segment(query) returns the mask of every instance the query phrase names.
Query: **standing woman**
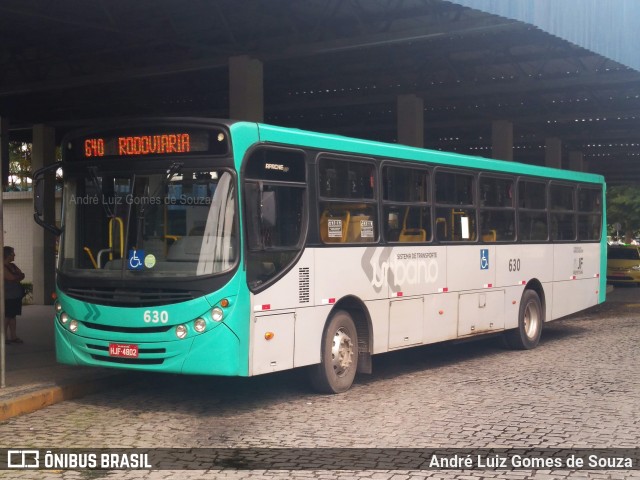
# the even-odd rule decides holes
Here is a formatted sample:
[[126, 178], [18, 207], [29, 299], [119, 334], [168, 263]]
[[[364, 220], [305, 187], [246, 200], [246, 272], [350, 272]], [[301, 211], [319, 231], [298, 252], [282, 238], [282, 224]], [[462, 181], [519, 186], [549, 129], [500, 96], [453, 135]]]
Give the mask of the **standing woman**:
[[5, 246], [3, 251], [4, 261], [5, 302], [6, 344], [14, 343], [19, 345], [25, 342], [16, 336], [16, 316], [21, 315], [22, 307], [22, 300], [24, 296], [24, 290], [20, 283], [25, 277], [24, 273], [13, 263], [15, 256], [15, 252], [13, 247]]

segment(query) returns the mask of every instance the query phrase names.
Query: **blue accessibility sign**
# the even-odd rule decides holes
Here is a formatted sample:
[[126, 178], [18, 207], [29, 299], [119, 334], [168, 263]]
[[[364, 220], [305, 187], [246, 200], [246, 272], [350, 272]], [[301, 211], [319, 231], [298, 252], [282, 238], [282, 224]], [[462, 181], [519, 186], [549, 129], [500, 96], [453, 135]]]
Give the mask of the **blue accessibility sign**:
[[480, 252], [480, 269], [485, 270], [489, 269], [489, 250], [487, 249], [481, 249]]
[[141, 270], [144, 268], [144, 264], [143, 260], [145, 256], [145, 252], [142, 250], [131, 249], [133, 250], [129, 250], [128, 259], [128, 270]]

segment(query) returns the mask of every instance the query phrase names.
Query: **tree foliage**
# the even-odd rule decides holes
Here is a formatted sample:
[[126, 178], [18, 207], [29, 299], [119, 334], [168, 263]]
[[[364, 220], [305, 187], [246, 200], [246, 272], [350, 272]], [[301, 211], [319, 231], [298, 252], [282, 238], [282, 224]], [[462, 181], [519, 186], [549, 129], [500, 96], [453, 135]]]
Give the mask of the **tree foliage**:
[[614, 225], [617, 223], [621, 224], [620, 235], [633, 233], [640, 230], [640, 185], [621, 185], [609, 187], [607, 191], [607, 222], [609, 226], [609, 232], [615, 235], [616, 231]]
[[32, 145], [27, 143], [17, 142], [9, 142], [9, 178], [7, 190], [11, 191], [26, 190], [30, 188], [32, 173], [32, 162], [31, 157]]

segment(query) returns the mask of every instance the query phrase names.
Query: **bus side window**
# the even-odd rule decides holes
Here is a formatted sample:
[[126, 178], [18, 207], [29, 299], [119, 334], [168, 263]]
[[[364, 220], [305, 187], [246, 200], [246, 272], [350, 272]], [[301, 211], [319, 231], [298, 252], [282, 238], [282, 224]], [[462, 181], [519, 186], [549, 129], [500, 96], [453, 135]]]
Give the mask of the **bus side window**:
[[576, 239], [575, 191], [574, 186], [557, 184], [552, 183], [550, 186], [551, 234], [551, 240], [569, 241]]
[[479, 181], [479, 187], [481, 195], [480, 226], [482, 241], [487, 242], [512, 241], [515, 240], [515, 201], [514, 194], [515, 190], [514, 185], [515, 181], [514, 178], [493, 176], [482, 174]]
[[347, 239], [348, 230], [350, 223], [350, 211], [345, 211], [341, 213], [333, 212], [329, 209], [325, 209], [321, 215], [320, 222], [320, 230], [321, 238], [324, 243], [344, 243]]
[[[477, 241], [477, 212], [474, 192], [475, 176], [465, 172], [455, 172], [443, 170], [439, 170], [435, 172], [436, 219], [442, 219], [447, 231], [438, 231], [438, 240], [469, 242]], [[443, 228], [438, 226], [438, 220], [436, 220], [436, 228]]]
[[371, 162], [348, 158], [327, 157], [321, 157], [318, 163], [318, 171], [320, 198], [319, 207], [320, 216], [319, 221], [320, 239], [324, 244], [347, 243], [368, 243], [377, 241], [377, 205], [375, 191], [375, 167]]
[[518, 195], [519, 217], [518, 234], [520, 239], [524, 241], [535, 241], [540, 242], [548, 240], [549, 230], [547, 210], [547, 187], [546, 183], [538, 181], [522, 180], [518, 180]]
[[391, 242], [414, 243], [422, 243], [428, 241], [431, 227], [430, 188], [430, 170], [423, 168], [409, 168], [392, 165], [383, 167], [382, 173], [383, 195], [385, 218], [384, 232], [386, 241]]
[[[244, 198], [245, 202], [245, 220], [248, 249], [246, 261], [247, 269], [247, 281], [251, 289], [258, 289], [284, 271], [298, 255], [302, 248], [304, 240], [306, 213], [306, 172], [305, 157], [302, 152], [286, 149], [262, 147], [253, 151], [245, 166]], [[281, 165], [282, 168], [267, 168], [267, 166]]]
[[598, 188], [589, 188], [581, 186], [578, 190], [578, 236], [579, 240], [595, 241], [600, 239], [601, 234], [602, 214], [602, 191]]

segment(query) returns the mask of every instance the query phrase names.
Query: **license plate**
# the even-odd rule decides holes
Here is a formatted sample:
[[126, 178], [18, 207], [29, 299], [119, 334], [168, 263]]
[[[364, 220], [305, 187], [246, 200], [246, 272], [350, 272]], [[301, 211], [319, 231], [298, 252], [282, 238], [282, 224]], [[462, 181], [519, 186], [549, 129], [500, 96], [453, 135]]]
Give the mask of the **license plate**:
[[109, 344], [109, 355], [112, 357], [135, 358], [138, 358], [139, 352], [138, 345], [132, 344]]

